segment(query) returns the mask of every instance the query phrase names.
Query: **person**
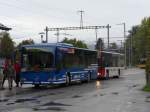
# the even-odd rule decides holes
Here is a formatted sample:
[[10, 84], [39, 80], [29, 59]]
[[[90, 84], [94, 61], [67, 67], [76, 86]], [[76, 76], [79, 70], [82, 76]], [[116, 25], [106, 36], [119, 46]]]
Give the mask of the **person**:
[[15, 76], [15, 71], [11, 61], [11, 59], [7, 59], [4, 67], [4, 76], [2, 84], [2, 88], [7, 77], [8, 80], [9, 90], [11, 90], [13, 86], [13, 80]]
[[10, 91], [11, 90], [13, 86], [13, 81], [15, 78], [15, 71], [11, 60], [9, 59], [8, 63], [8, 67], [6, 71], [7, 73], [8, 81]]
[[0, 89], [2, 89], [2, 85], [3, 77], [2, 68], [4, 68], [0, 66]]
[[4, 74], [2, 82], [2, 88], [4, 88], [4, 84], [6, 79], [7, 79], [7, 71], [6, 73], [8, 66], [8, 59], [5, 59], [5, 61], [3, 71], [3, 76]]
[[14, 65], [15, 74], [16, 78], [15, 76], [16, 87], [19, 87], [20, 78], [20, 74], [21, 68], [18, 60], [17, 60]]

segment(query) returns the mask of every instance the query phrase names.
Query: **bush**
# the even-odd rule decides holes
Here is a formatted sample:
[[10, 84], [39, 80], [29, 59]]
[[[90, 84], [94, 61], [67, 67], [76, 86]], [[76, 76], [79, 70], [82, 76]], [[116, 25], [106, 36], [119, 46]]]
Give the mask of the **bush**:
[[150, 86], [146, 85], [143, 89], [144, 91], [149, 92], [150, 92]]

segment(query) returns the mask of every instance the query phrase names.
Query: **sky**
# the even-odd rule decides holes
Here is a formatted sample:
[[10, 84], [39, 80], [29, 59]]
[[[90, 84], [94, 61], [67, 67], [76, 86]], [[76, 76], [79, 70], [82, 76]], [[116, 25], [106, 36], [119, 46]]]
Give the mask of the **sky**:
[[[33, 39], [36, 43], [40, 43], [41, 39], [39, 33], [44, 31], [45, 27], [47, 26], [50, 28], [59, 27], [80, 26], [80, 14], [78, 13], [79, 9], [84, 11], [83, 16], [83, 26], [93, 26], [95, 25], [100, 26], [105, 26], [109, 23], [111, 25], [110, 34], [110, 42], [116, 42], [123, 39], [123, 25], [115, 25], [124, 22], [126, 23], [126, 31], [130, 30], [132, 26], [140, 24], [141, 20], [145, 17], [150, 17], [150, 0], [6, 0], [0, 0], [0, 23], [12, 28], [10, 32], [11, 36], [16, 43], [18, 43], [25, 39]], [[96, 41], [95, 30], [79, 30], [75, 31], [61, 31], [59, 40], [60, 42], [67, 35], [62, 35], [65, 33], [70, 34], [66, 37], [71, 38], [76, 38], [82, 40], [87, 43], [93, 43]], [[106, 43], [107, 41], [107, 29], [98, 29], [98, 37], [102, 37]], [[57, 42], [56, 36], [54, 31], [49, 33], [49, 37], [48, 42]], [[112, 38], [114, 37], [121, 37], [119, 38]]]

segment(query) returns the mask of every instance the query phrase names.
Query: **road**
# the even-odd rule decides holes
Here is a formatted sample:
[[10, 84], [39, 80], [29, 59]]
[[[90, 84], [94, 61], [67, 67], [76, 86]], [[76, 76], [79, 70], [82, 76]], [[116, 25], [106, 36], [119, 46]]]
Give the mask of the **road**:
[[6, 88], [5, 90], [0, 90], [0, 112], [150, 112], [150, 93], [148, 93], [141, 91], [141, 90], [145, 83], [145, 75], [144, 70], [142, 70], [134, 68], [134, 69], [126, 69], [119, 79], [101, 80], [93, 81], [89, 83], [78, 84], [74, 84], [68, 87], [61, 86], [57, 87], [42, 87], [38, 89], [36, 89], [31, 86], [23, 86], [22, 88], [18, 88], [14, 87], [12, 91], [10, 91]]

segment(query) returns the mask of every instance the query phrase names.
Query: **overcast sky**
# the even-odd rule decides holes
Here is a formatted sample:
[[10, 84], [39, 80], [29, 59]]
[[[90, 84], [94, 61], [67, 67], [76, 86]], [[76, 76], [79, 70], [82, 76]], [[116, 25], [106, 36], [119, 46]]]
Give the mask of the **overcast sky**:
[[[124, 22], [126, 23], [127, 30], [128, 30], [134, 25], [140, 24], [141, 20], [145, 17], [146, 17], [150, 16], [150, 0], [6, 0], [0, 0], [0, 23], [1, 23], [8, 26], [12, 28], [12, 31], [10, 31], [12, 37], [13, 37], [14, 41], [19, 42], [24, 39], [28, 39], [31, 38], [35, 40], [33, 41], [40, 42], [40, 37], [38, 33], [43, 31], [45, 27], [45, 26], [52, 27], [76, 26], [80, 26], [80, 17], [79, 13], [76, 12], [79, 10], [83, 10], [85, 11], [83, 15], [83, 23], [85, 26], [88, 25], [105, 25], [109, 24], [112, 26], [110, 30], [110, 36], [115, 37], [113, 36], [122, 37], [123, 35], [123, 26], [117, 26], [116, 24]], [[91, 42], [91, 43], [95, 41], [95, 31], [93, 30], [86, 30], [82, 31], [65, 31], [67, 32], [62, 31], [62, 33], [67, 33], [71, 35], [67, 38], [72, 38], [77, 37], [75, 38], [83, 40], [86, 42]], [[107, 36], [107, 30], [105, 29], [101, 29], [99, 30], [98, 31], [98, 37], [105, 37]], [[49, 35], [49, 42], [56, 42], [56, 37], [54, 34], [57, 32], [50, 32]], [[110, 40], [111, 42], [116, 41], [121, 39], [123, 38], [114, 38]], [[61, 40], [66, 36], [62, 35], [61, 34], [60, 39]], [[103, 40], [107, 41], [106, 37], [105, 39]]]

